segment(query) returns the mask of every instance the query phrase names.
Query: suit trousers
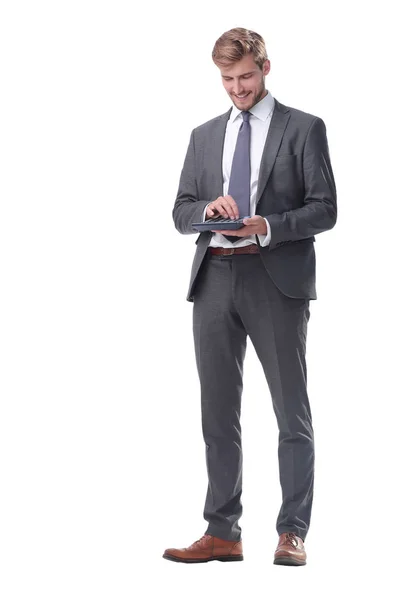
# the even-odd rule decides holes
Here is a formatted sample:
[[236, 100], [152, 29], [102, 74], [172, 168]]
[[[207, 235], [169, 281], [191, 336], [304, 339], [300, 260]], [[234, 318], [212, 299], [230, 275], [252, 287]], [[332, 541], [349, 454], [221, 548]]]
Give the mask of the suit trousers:
[[251, 339], [267, 381], [279, 430], [278, 455], [282, 503], [276, 524], [278, 534], [292, 531], [304, 540], [309, 529], [313, 495], [314, 471], [314, 439], [311, 413], [307, 391], [306, 343], [309, 314], [309, 299], [291, 298], [283, 294], [271, 280], [259, 254], [212, 255], [208, 251], [199, 273], [194, 295], [193, 314], [193, 330], [196, 360], [200, 383], [202, 426], [205, 448], [208, 484], [203, 518], [209, 523], [205, 533], [227, 540], [241, 540], [240, 518], [242, 514], [242, 453], [240, 417], [243, 386], [243, 364], [246, 352], [247, 336]]

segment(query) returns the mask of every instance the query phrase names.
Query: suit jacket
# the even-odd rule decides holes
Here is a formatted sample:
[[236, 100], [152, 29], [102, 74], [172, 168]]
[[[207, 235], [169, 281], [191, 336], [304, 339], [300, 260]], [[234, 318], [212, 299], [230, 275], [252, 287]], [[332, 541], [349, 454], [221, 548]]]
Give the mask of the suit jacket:
[[[261, 247], [257, 236], [262, 261], [270, 277], [283, 294], [295, 298], [316, 299], [314, 235], [333, 228], [337, 218], [336, 188], [329, 155], [325, 124], [321, 118], [284, 105], [275, 99], [275, 105], [261, 160], [256, 201], [256, 214], [267, 218], [271, 229], [271, 243], [266, 247]], [[222, 158], [226, 127], [232, 108], [227, 112], [199, 126], [192, 131], [188, 148], [180, 178], [178, 191], [173, 210], [173, 218], [176, 229], [183, 234], [200, 233], [191, 227], [193, 222], [201, 222], [205, 205], [223, 195]], [[209, 230], [199, 234], [196, 240], [197, 247], [192, 266], [187, 300], [193, 303], [197, 280], [212, 234]]]

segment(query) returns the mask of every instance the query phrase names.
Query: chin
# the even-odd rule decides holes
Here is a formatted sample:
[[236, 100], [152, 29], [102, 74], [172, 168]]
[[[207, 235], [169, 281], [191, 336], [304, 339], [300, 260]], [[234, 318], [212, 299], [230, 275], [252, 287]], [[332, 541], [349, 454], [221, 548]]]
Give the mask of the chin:
[[248, 107], [254, 106], [253, 105], [254, 101], [252, 95], [250, 95], [249, 99], [248, 97], [245, 103], [243, 103], [239, 102], [236, 98], [233, 98], [234, 104], [240, 109], [242, 109], [247, 106]]

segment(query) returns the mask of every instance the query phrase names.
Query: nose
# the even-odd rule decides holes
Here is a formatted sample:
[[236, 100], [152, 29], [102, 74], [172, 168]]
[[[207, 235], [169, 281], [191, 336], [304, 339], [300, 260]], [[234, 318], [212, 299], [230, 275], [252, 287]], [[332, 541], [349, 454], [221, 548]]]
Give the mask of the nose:
[[234, 81], [233, 89], [233, 93], [236, 95], [242, 95], [243, 91], [243, 89], [241, 84], [238, 80], [236, 83]]

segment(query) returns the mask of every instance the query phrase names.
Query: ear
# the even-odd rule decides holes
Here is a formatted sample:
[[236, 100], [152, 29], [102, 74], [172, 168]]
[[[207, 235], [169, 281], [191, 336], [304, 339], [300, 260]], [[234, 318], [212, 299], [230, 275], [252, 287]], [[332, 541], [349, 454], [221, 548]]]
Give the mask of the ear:
[[270, 69], [270, 60], [268, 59], [265, 60], [263, 67], [263, 75], [265, 76], [269, 73]]

